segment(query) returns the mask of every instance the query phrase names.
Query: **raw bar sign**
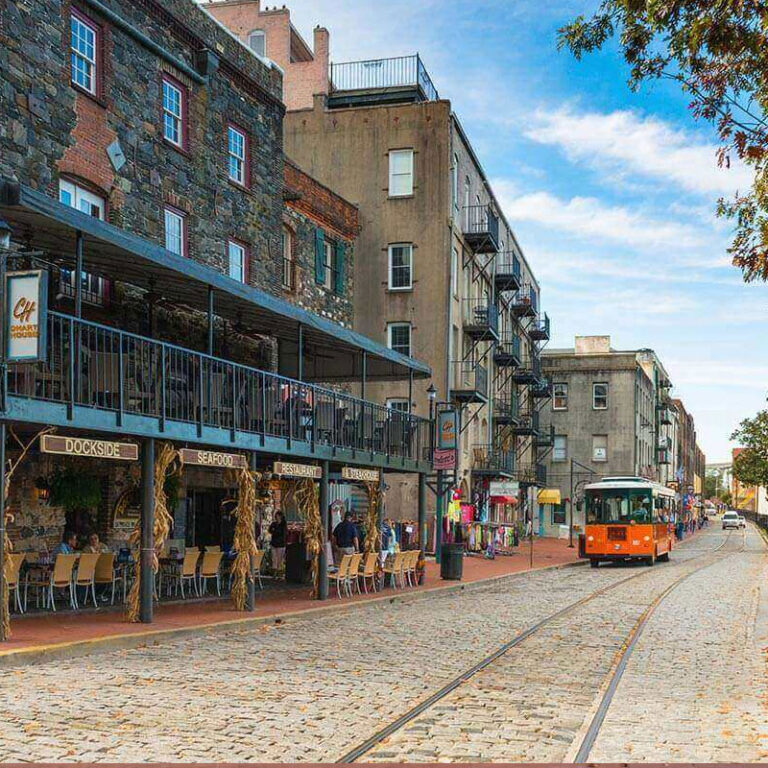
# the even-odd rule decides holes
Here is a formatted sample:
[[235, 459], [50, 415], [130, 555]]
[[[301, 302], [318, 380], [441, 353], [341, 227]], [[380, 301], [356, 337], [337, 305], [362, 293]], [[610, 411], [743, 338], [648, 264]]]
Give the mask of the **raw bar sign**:
[[45, 360], [47, 319], [47, 272], [42, 270], [11, 272], [6, 274], [5, 289], [4, 318], [6, 338], [6, 361], [11, 362], [33, 362]]
[[273, 471], [274, 475], [316, 479], [322, 478], [322, 469], [320, 466], [299, 464], [288, 462], [275, 462], [273, 466]]
[[185, 464], [230, 469], [234, 469], [247, 468], [248, 464], [245, 456], [238, 454], [234, 454], [184, 448], [180, 450], [180, 457], [184, 465]]
[[48, 435], [42, 435], [40, 449], [44, 453], [118, 460], [134, 461], [138, 460], [138, 445], [131, 443], [124, 443], [85, 438]]
[[378, 483], [380, 480], [380, 471], [369, 469], [363, 469], [355, 467], [342, 467], [341, 474], [342, 479], [360, 482], [367, 482]]

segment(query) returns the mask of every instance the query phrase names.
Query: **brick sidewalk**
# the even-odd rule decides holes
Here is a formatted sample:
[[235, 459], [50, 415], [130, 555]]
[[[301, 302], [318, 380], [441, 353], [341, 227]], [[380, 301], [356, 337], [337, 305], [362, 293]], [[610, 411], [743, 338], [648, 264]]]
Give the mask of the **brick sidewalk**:
[[[432, 559], [427, 562], [426, 585], [418, 589], [395, 590], [388, 587], [383, 592], [339, 600], [333, 592], [329, 601], [321, 603], [308, 597], [308, 587], [276, 586], [265, 580], [264, 592], [257, 591], [257, 608], [255, 612], [242, 613], [234, 611], [229, 599], [197, 601], [157, 605], [152, 625], [125, 623], [122, 612], [114, 610], [83, 611], [78, 614], [68, 612], [20, 617], [12, 615], [12, 639], [0, 645], [0, 658], [20, 652], [49, 649], [53, 647], [133, 637], [132, 646], [141, 637], [146, 636], [147, 640], [161, 640], [163, 633], [171, 633], [175, 630], [193, 630], [257, 619], [263, 619], [310, 610], [334, 610], [350, 603], [376, 599], [388, 599], [396, 595], [415, 595], [455, 585], [480, 582], [530, 570], [529, 542], [523, 542], [513, 555], [500, 555], [494, 560], [487, 560], [480, 556], [465, 557], [462, 583], [442, 581], [439, 576], [439, 567]], [[569, 549], [566, 541], [555, 539], [537, 539], [534, 543], [533, 570], [577, 562], [577, 549]]]

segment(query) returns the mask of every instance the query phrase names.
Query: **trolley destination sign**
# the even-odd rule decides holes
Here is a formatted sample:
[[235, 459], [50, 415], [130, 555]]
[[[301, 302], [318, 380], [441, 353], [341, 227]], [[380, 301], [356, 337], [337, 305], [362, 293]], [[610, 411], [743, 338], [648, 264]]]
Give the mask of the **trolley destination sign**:
[[77, 456], [128, 461], [137, 461], [139, 457], [138, 445], [134, 443], [129, 443], [109, 441], [87, 438], [50, 435], [43, 435], [41, 438], [40, 449], [42, 453]]
[[376, 483], [380, 481], [381, 475], [379, 470], [344, 466], [341, 470], [341, 476], [343, 480], [348, 480], [362, 482], [369, 482]]
[[195, 449], [183, 448], [179, 451], [181, 460], [183, 464], [227, 469], [238, 469], [247, 468], [248, 465], [246, 457], [241, 454], [236, 454]]
[[314, 465], [309, 465], [290, 462], [274, 462], [273, 467], [273, 474], [280, 476], [297, 477], [301, 478], [318, 479], [322, 479], [322, 467]]

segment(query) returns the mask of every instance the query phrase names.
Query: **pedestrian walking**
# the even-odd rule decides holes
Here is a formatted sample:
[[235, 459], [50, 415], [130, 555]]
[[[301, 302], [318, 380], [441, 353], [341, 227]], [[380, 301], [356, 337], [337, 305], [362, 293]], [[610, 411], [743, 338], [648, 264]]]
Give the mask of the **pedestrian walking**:
[[281, 511], [275, 512], [275, 518], [269, 527], [268, 531], [271, 537], [270, 541], [272, 556], [272, 567], [275, 573], [279, 572], [284, 565], [287, 534], [287, 524]]

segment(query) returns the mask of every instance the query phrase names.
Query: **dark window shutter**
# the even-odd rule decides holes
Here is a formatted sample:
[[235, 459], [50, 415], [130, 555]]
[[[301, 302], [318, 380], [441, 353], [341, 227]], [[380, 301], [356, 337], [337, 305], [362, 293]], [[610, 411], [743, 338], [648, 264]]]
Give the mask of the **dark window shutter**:
[[321, 228], [317, 228], [315, 234], [315, 279], [316, 283], [322, 285], [325, 281], [324, 232]]
[[341, 242], [337, 242], [335, 246], [335, 258], [336, 278], [334, 287], [336, 294], [343, 295], [345, 291], [345, 245]]

